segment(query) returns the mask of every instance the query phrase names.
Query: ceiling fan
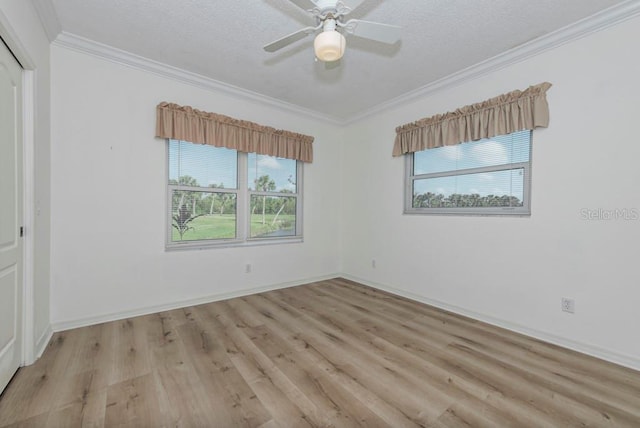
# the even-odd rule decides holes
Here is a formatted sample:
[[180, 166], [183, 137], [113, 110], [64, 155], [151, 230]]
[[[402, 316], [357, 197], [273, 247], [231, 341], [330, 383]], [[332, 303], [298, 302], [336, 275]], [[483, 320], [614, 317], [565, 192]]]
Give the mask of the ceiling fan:
[[352, 0], [348, 3], [353, 6], [347, 6], [342, 0], [289, 0], [294, 4], [312, 14], [316, 21], [316, 27], [306, 27], [272, 42], [264, 46], [264, 50], [268, 52], [274, 52], [302, 39], [311, 34], [319, 32], [314, 41], [314, 50], [317, 59], [327, 62], [337, 61], [343, 56], [346, 46], [346, 41], [343, 33], [350, 34], [388, 44], [393, 44], [399, 40], [401, 27], [392, 25], [355, 19], [345, 20], [346, 16], [355, 10], [364, 0]]

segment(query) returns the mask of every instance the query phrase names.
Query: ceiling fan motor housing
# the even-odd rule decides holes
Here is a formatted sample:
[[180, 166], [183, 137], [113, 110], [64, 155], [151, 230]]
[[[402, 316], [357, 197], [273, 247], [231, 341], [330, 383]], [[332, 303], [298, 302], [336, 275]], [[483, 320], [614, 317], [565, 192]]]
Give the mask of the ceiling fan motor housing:
[[326, 12], [336, 11], [338, 9], [338, 5], [341, 4], [344, 8], [344, 4], [340, 1], [332, 0], [318, 0], [316, 3], [318, 10], [320, 10], [323, 14]]
[[337, 20], [341, 22], [345, 15], [346, 15], [352, 10], [341, 1], [331, 0], [319, 0], [316, 2], [316, 6], [313, 11], [318, 23], [323, 22], [328, 19], [332, 19]]

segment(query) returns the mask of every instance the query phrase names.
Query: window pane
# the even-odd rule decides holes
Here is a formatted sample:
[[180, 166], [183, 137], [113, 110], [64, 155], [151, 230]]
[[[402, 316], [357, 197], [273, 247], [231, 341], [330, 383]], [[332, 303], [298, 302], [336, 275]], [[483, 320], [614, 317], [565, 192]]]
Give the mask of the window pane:
[[289, 236], [295, 236], [296, 232], [296, 211], [297, 197], [251, 195], [250, 204], [251, 208], [250, 237], [255, 238], [267, 238]]
[[169, 183], [200, 187], [237, 188], [237, 151], [229, 149], [174, 140], [169, 140]]
[[250, 153], [248, 154], [249, 184], [250, 190], [264, 192], [277, 192], [296, 193], [296, 186], [297, 182], [296, 171], [296, 160], [279, 158], [271, 156]]
[[502, 165], [529, 161], [531, 131], [525, 130], [506, 135], [497, 136], [490, 139], [485, 139], [472, 142], [467, 142], [453, 146], [449, 146], [421, 151], [414, 154], [414, 175], [426, 174]]
[[220, 239], [230, 239], [236, 237], [236, 193], [197, 192], [173, 190], [172, 195], [172, 242]]
[[524, 168], [469, 174], [415, 180], [413, 192], [413, 208], [447, 208], [470, 207], [522, 207], [524, 199]]

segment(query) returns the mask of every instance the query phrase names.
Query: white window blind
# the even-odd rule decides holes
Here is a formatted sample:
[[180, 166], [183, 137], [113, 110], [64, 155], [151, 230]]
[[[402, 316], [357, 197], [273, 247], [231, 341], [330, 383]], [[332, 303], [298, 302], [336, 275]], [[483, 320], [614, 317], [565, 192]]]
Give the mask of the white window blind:
[[530, 213], [529, 202], [530, 176], [531, 131], [525, 130], [481, 140], [416, 152], [408, 155], [405, 213], [439, 214], [516, 214], [525, 215]]

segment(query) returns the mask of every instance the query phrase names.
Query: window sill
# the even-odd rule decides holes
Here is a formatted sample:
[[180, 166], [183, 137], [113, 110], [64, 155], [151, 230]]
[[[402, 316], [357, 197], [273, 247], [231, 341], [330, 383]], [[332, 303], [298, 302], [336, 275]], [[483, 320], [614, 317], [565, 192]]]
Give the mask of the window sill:
[[303, 237], [299, 236], [292, 237], [273, 239], [265, 239], [255, 238], [244, 241], [236, 240], [227, 240], [213, 243], [209, 242], [196, 241], [178, 244], [165, 244], [165, 252], [169, 252], [191, 250], [204, 250], [224, 248], [250, 247], [270, 245], [291, 244], [303, 242]]
[[457, 216], [464, 217], [462, 216], [481, 217], [531, 217], [531, 211], [521, 210], [511, 210], [507, 209], [499, 210], [488, 210], [484, 212], [449, 209], [450, 210], [434, 211], [410, 210], [404, 210], [402, 214], [407, 215], [439, 216]]

